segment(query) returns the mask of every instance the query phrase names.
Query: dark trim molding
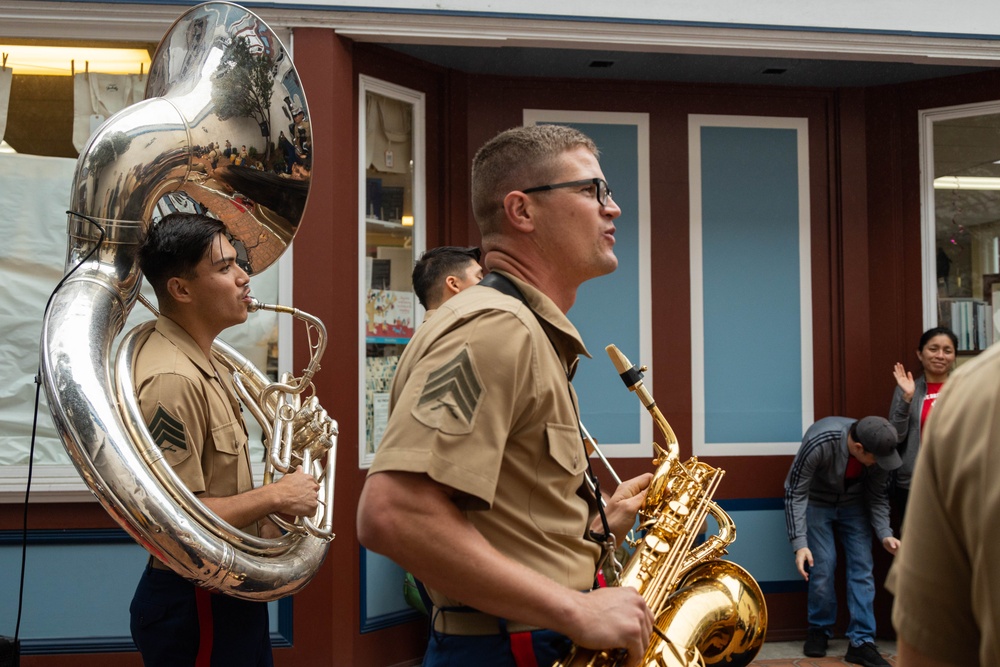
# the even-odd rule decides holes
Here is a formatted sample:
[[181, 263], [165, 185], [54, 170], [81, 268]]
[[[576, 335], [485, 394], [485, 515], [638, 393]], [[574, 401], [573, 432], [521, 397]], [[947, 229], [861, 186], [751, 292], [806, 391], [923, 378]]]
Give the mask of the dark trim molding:
[[25, 541], [28, 545], [115, 544], [124, 543], [134, 543], [132, 537], [122, 529], [116, 528], [107, 528], [103, 529], [52, 529], [28, 530], [26, 536], [22, 530], [0, 530], [0, 546], [18, 545]]
[[406, 609], [373, 617], [367, 617], [367, 596], [366, 592], [367, 572], [367, 550], [363, 547], [359, 547], [359, 560], [360, 586], [359, 590], [360, 632], [362, 634], [402, 624], [419, 618], [421, 614], [413, 609]]
[[[26, 535], [20, 530], [0, 530], [0, 548], [16, 547], [22, 544], [33, 546], [135, 544], [131, 536], [120, 528], [101, 529], [55, 529], [29, 530]], [[38, 639], [19, 638], [21, 655], [53, 655], [134, 652], [137, 648], [129, 636], [99, 636], [95, 637], [62, 637]], [[271, 632], [271, 643], [274, 648], [287, 648], [293, 646], [293, 597], [279, 599], [277, 609], [278, 627], [276, 632]]]

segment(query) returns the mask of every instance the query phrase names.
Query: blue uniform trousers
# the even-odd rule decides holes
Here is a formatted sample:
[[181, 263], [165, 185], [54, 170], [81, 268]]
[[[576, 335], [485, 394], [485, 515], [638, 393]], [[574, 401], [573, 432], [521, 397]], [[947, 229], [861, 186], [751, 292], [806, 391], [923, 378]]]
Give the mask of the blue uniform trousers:
[[[202, 629], [211, 628], [211, 660], [210, 667], [273, 667], [267, 604], [263, 602], [247, 601], [220, 594], [208, 593], [171, 571], [154, 568], [148, 564], [136, 589], [130, 608], [132, 637], [142, 656], [145, 667], [194, 667], [202, 642]], [[202, 613], [200, 618], [197, 596], [203, 596]]]

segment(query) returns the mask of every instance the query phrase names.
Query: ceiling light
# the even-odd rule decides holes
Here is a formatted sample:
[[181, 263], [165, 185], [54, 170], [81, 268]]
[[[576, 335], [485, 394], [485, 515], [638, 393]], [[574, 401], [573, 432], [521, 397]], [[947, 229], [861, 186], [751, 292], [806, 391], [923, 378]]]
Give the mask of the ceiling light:
[[0, 49], [6, 61], [6, 67], [12, 69], [16, 75], [60, 75], [67, 76], [73, 73], [93, 72], [115, 74], [138, 74], [148, 72], [151, 60], [147, 50], [140, 48], [111, 48], [67, 47], [0, 44]]
[[961, 176], [946, 176], [936, 178], [933, 183], [934, 189], [967, 190], [1000, 190], [1000, 177], [983, 177]]

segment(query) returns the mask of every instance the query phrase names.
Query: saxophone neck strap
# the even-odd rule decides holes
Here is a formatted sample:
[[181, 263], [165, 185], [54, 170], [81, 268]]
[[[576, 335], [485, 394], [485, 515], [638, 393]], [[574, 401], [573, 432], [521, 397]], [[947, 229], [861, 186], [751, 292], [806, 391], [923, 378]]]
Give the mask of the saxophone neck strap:
[[478, 284], [493, 288], [509, 296], [516, 298], [530, 308], [525, 297], [516, 285], [507, 277], [495, 271], [488, 273]]
[[[583, 432], [582, 422], [579, 417], [579, 409], [570, 390], [570, 399], [578, 419], [581, 441], [587, 463], [587, 474], [591, 481], [595, 498], [595, 503], [600, 516], [604, 533], [600, 534], [591, 531], [587, 532], [591, 539], [601, 544], [604, 551], [602, 561], [614, 552], [615, 538], [611, 532], [604, 508], [599, 479], [594, 472], [586, 445], [586, 437]], [[541, 321], [520, 290], [510, 279], [496, 271], [488, 273], [478, 284], [495, 289], [522, 302], [535, 316], [541, 326]], [[542, 325], [543, 330], [555, 350], [555, 345]], [[568, 387], [570, 377], [567, 373]]]

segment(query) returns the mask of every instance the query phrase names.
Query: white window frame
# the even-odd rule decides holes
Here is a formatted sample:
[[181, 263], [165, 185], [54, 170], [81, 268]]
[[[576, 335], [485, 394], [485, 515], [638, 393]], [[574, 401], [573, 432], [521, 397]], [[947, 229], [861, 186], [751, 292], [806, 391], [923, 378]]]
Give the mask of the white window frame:
[[1000, 99], [987, 102], [934, 108], [918, 111], [919, 127], [919, 148], [921, 159], [921, 225], [922, 259], [923, 321], [925, 331], [938, 325], [938, 298], [936, 252], [936, 195], [934, 187], [934, 149], [933, 126], [935, 122], [975, 116], [1000, 114]]
[[[367, 452], [367, 412], [365, 395], [366, 373], [366, 324], [365, 303], [366, 291], [365, 280], [366, 272], [365, 261], [367, 245], [366, 198], [366, 97], [369, 92], [412, 104], [412, 139], [413, 181], [412, 208], [414, 219], [412, 231], [412, 248], [414, 260], [421, 255], [426, 245], [426, 235], [425, 116], [425, 94], [421, 92], [365, 75], [359, 75], [358, 110], [358, 200], [357, 222], [359, 231], [358, 264], [358, 375], [359, 379], [358, 408], [358, 438], [359, 468], [369, 468], [374, 458], [374, 452]], [[413, 313], [417, 322], [422, 316], [422, 308], [416, 307]]]

